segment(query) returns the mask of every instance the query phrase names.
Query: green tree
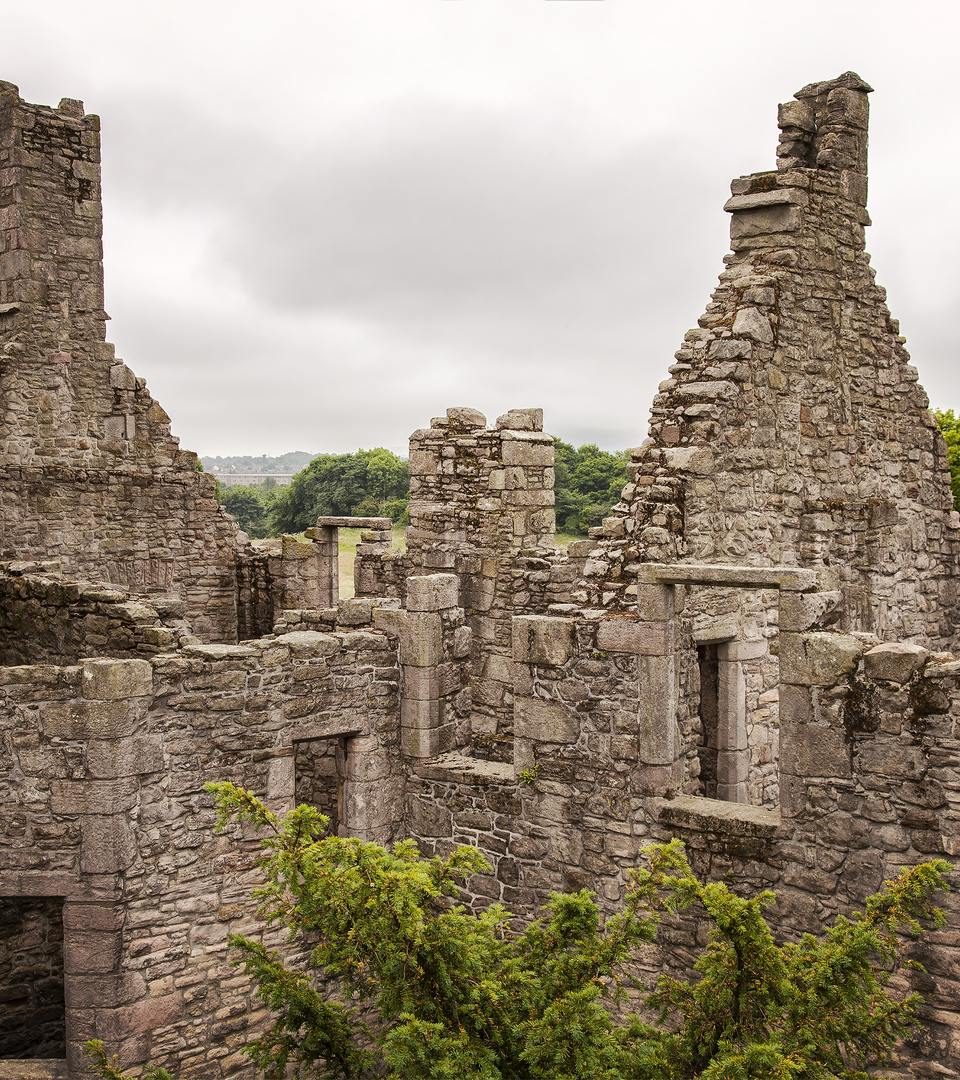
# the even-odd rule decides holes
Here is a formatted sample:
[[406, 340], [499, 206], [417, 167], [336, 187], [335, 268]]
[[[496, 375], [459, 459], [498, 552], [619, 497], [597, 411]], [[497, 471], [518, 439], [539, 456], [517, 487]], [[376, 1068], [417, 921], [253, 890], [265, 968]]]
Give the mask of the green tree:
[[296, 474], [290, 484], [278, 490], [270, 511], [271, 525], [275, 532], [297, 533], [312, 525], [318, 516], [366, 514], [400, 517], [405, 510], [409, 483], [407, 462], [385, 448], [359, 450], [353, 454], [318, 455], [307, 467]]
[[[286, 927], [311, 950], [307, 968], [291, 968], [256, 939], [233, 937], [233, 948], [275, 1018], [271, 1027], [248, 1048], [254, 1062], [269, 1079], [295, 1075], [360, 1080], [387, 1075], [394, 1080], [777, 1080], [866, 1080], [868, 1067], [883, 1062], [914, 1022], [917, 998], [894, 989], [903, 954], [902, 937], [919, 935], [922, 921], [944, 921], [931, 899], [946, 886], [947, 862], [933, 861], [903, 870], [852, 917], [840, 917], [818, 937], [806, 935], [795, 943], [777, 944], [763, 915], [774, 894], [739, 897], [721, 882], [703, 883], [694, 875], [679, 841], [649, 846], [643, 866], [632, 871], [621, 909], [604, 919], [590, 891], [553, 895], [539, 919], [521, 929], [498, 904], [477, 915], [457, 903], [459, 885], [472, 874], [490, 870], [482, 853], [462, 846], [445, 857], [423, 858], [409, 839], [389, 847], [326, 834], [327, 818], [307, 805], [278, 817], [247, 791], [228, 784], [213, 784], [220, 828], [231, 823], [264, 831], [261, 865], [266, 883], [258, 892], [266, 921]], [[648, 1002], [661, 1016], [656, 1024], [626, 1010], [627, 962], [638, 947], [653, 940], [661, 917], [694, 910], [706, 918], [710, 935], [689, 979], [663, 975]], [[101, 1047], [94, 1045], [100, 1077], [119, 1080]], [[369, 1029], [361, 1017], [373, 1011], [376, 1020]]]
[[233, 516], [244, 531], [252, 537], [259, 538], [271, 535], [269, 512], [275, 493], [255, 485], [226, 485], [218, 484], [217, 497], [226, 510]]
[[934, 415], [947, 446], [948, 460], [951, 478], [951, 486], [956, 508], [960, 511], [960, 417], [956, 416], [953, 410], [934, 411]]
[[601, 450], [594, 444], [586, 444], [577, 448], [559, 439], [555, 439], [555, 491], [557, 524], [559, 531], [583, 535], [589, 527], [598, 525], [617, 501], [628, 478], [627, 467], [628, 455], [626, 451], [614, 453]]

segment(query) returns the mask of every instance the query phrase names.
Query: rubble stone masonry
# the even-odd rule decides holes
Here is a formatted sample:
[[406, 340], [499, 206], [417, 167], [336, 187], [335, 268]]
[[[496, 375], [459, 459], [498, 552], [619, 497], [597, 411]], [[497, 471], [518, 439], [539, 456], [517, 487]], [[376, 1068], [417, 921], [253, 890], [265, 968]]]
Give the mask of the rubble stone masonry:
[[[166, 415], [104, 342], [97, 122], [75, 101], [50, 109], [24, 104], [9, 83], [0, 87], [0, 614], [0, 1076], [82, 1077], [82, 1040], [102, 1037], [124, 1065], [163, 1064], [185, 1080], [253, 1076], [243, 1048], [267, 1017], [228, 955], [228, 934], [255, 930], [256, 838], [242, 831], [217, 836], [205, 781], [233, 779], [281, 810], [304, 798], [329, 813], [337, 832], [384, 842], [411, 835], [428, 854], [469, 842], [487, 853], [492, 871], [469, 880], [463, 899], [476, 910], [500, 900], [525, 919], [556, 889], [590, 888], [613, 911], [645, 843], [681, 836], [699, 873], [745, 890], [776, 889], [775, 930], [792, 939], [855, 907], [901, 867], [937, 855], [960, 865], [960, 659], [956, 659], [958, 524], [950, 499], [944, 447], [864, 250], [868, 86], [850, 73], [806, 88], [780, 109], [777, 170], [735, 180], [730, 201], [732, 248], [717, 291], [653, 403], [649, 439], [633, 454], [632, 479], [598, 534], [559, 552], [553, 542], [553, 443], [536, 408], [508, 411], [491, 428], [477, 411], [458, 406], [410, 437], [411, 519], [405, 553], [391, 552], [389, 522], [367, 518], [356, 562], [356, 598], [337, 597], [336, 530], [357, 520], [324, 517], [305, 536], [250, 545], [215, 505], [209, 483], [170, 437]], [[903, 1077], [960, 1077], [960, 897], [946, 898], [946, 924], [913, 947], [925, 1019], [892, 1074]], [[704, 928], [684, 919], [663, 927], [661, 950], [644, 955], [646, 972], [689, 967]]]
[[181, 450], [171, 434], [169, 417], [105, 340], [99, 118], [85, 114], [80, 101], [65, 99], [56, 109], [24, 103], [11, 83], [0, 83], [0, 514], [0, 557], [58, 559], [72, 572], [127, 587], [139, 594], [173, 593], [183, 599], [197, 635], [211, 640], [236, 640], [236, 564], [240, 531], [214, 498], [214, 480], [199, 473], [196, 455]]

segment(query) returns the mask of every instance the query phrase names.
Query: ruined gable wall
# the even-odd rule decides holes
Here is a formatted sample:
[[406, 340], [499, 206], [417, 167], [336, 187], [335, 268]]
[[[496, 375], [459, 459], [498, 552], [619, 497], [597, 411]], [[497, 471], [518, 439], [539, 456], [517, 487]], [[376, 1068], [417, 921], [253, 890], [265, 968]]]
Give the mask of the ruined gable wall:
[[169, 418], [105, 341], [98, 117], [83, 115], [82, 103], [65, 100], [57, 109], [27, 104], [10, 83], [0, 83], [0, 554], [15, 558], [59, 558], [70, 572], [130, 587], [139, 594], [172, 593], [182, 597], [197, 633], [208, 639], [235, 640], [237, 627], [235, 567], [240, 534], [235, 523], [215, 502], [213, 479], [198, 473], [195, 455], [180, 450], [169, 429]]
[[851, 75], [807, 88], [781, 110], [782, 139], [777, 170], [738, 179], [729, 203], [733, 252], [698, 328], [689, 332], [652, 406], [649, 439], [633, 456], [631, 481], [604, 530], [603, 552], [588, 568], [590, 602], [617, 605], [628, 594], [637, 562], [678, 557], [721, 562], [782, 563], [824, 567], [844, 592], [847, 625], [913, 639], [947, 643], [953, 635], [957, 566], [957, 522], [950, 497], [945, 449], [864, 248], [867, 116], [866, 87]]

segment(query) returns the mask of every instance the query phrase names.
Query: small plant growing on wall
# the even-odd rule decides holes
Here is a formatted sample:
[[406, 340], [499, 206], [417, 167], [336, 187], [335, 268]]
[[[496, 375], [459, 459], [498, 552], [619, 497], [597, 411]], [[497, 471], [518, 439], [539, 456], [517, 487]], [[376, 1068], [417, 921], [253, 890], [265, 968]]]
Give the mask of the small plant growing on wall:
[[534, 765], [520, 770], [517, 775], [518, 782], [522, 785], [527, 786], [532, 786], [537, 780], [539, 776], [539, 765]]

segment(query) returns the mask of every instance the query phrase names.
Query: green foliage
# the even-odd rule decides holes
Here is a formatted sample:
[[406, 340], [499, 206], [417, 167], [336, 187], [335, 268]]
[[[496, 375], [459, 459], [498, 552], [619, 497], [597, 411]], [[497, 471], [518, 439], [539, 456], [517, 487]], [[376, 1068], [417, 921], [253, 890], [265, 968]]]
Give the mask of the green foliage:
[[[277, 816], [245, 789], [222, 783], [207, 786], [216, 798], [219, 828], [234, 824], [263, 831], [261, 913], [266, 922], [283, 926], [312, 950], [306, 969], [292, 969], [259, 942], [242, 936], [231, 940], [240, 964], [252, 977], [275, 1022], [248, 1051], [265, 1077], [297, 1075], [325, 1078], [416, 1080], [816, 1080], [866, 1080], [868, 1067], [882, 1063], [915, 1021], [916, 998], [893, 988], [902, 962], [902, 937], [919, 935], [922, 922], [943, 923], [931, 899], [946, 886], [947, 863], [937, 860], [904, 870], [868, 901], [863, 912], [838, 919], [820, 936], [777, 945], [763, 914], [774, 894], [739, 897], [722, 882], [702, 883], [692, 871], [681, 843], [653, 844], [644, 853], [645, 865], [631, 872], [621, 909], [604, 919], [590, 891], [553, 895], [538, 919], [522, 929], [499, 904], [475, 915], [458, 903], [459, 886], [471, 875], [490, 869], [482, 853], [463, 846], [442, 857], [424, 858], [409, 839], [387, 848], [355, 838], [327, 836], [328, 819], [308, 805]], [[650, 1022], [623, 1011], [627, 961], [655, 936], [660, 919], [687, 911], [706, 918], [709, 936], [689, 979], [663, 975], [648, 1000]], [[97, 1076], [121, 1080], [100, 1049], [94, 1049]]]
[[286, 486], [278, 490], [270, 510], [271, 527], [275, 533], [297, 533], [312, 526], [319, 515], [364, 515], [387, 516], [399, 521], [406, 509], [409, 475], [406, 461], [386, 449], [378, 448], [347, 454], [318, 455]]
[[948, 460], [951, 478], [951, 486], [956, 507], [960, 511], [960, 417], [956, 416], [952, 409], [942, 411], [935, 411], [934, 415], [947, 446]]
[[[130, 1080], [128, 1074], [124, 1073], [115, 1060], [108, 1056], [104, 1043], [100, 1040], [95, 1039], [85, 1042], [85, 1048], [91, 1061], [91, 1066], [95, 1075], [103, 1080]], [[140, 1080], [175, 1080], [169, 1072], [161, 1068], [147, 1068], [141, 1075]]]
[[612, 453], [601, 450], [594, 444], [587, 444], [577, 448], [559, 439], [555, 439], [555, 488], [557, 527], [562, 532], [584, 535], [589, 527], [599, 525], [612, 506], [619, 500], [621, 491], [628, 479], [627, 467], [628, 455], [626, 451]]
[[537, 765], [532, 766], [521, 769], [517, 775], [517, 779], [520, 784], [528, 786], [535, 783], [539, 776], [539, 769]]
[[242, 529], [250, 536], [256, 538], [271, 536], [269, 513], [274, 497], [275, 489], [269, 489], [265, 486], [248, 485], [235, 485], [229, 486], [218, 484], [217, 498], [227, 511], [235, 518]]

